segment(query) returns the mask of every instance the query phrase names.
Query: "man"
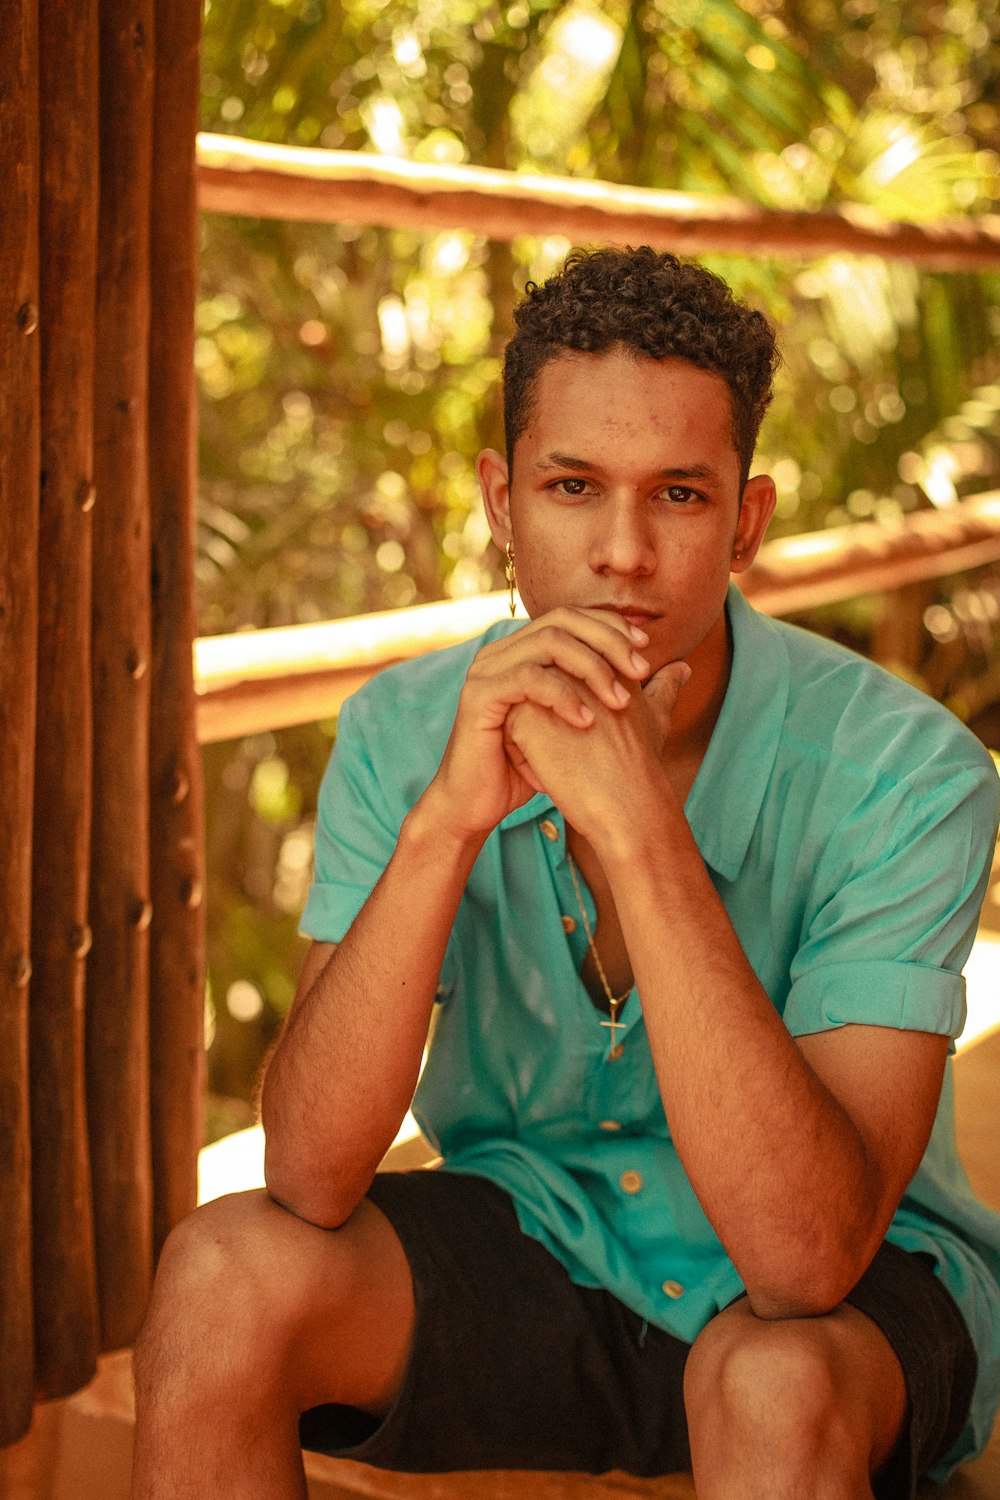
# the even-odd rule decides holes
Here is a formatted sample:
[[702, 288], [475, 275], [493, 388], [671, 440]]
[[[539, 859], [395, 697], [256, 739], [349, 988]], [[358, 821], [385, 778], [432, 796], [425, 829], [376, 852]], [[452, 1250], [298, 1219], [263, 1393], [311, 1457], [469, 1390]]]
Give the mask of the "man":
[[[920, 1472], [942, 1473], [986, 1442], [1000, 1394], [1000, 1222], [972, 1199], [953, 1151], [946, 1054], [964, 1019], [962, 967], [971, 943], [997, 823], [997, 781], [986, 752], [941, 708], [842, 649], [756, 616], [728, 580], [751, 566], [775, 503], [770, 479], [747, 476], [776, 361], [772, 330], [709, 273], [643, 249], [578, 256], [522, 304], [504, 368], [507, 459], [487, 450], [478, 469], [493, 538], [506, 553], [530, 620], [381, 675], [346, 706], [320, 801], [316, 875], [303, 923], [315, 941], [262, 1093], [268, 1193], [227, 1198], [200, 1210], [170, 1237], [138, 1354], [137, 1497], [291, 1497], [305, 1494], [299, 1443], [405, 1470], [535, 1467], [656, 1474], [691, 1465], [700, 1500], [912, 1496]], [[412, 1098], [429, 1029], [433, 1040], [414, 1109], [445, 1160], [441, 1170], [373, 1175]]]

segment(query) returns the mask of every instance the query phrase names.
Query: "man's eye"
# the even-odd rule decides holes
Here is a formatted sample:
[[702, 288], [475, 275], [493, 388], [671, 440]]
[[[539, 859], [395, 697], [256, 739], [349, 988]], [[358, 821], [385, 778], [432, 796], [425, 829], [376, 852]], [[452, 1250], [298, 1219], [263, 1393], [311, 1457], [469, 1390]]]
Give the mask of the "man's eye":
[[688, 487], [677, 485], [668, 487], [666, 491], [666, 495], [672, 502], [685, 503], [697, 498], [695, 492]]
[[587, 481], [581, 478], [567, 478], [559, 481], [559, 486], [566, 493], [570, 495], [581, 495], [585, 493], [587, 489]]

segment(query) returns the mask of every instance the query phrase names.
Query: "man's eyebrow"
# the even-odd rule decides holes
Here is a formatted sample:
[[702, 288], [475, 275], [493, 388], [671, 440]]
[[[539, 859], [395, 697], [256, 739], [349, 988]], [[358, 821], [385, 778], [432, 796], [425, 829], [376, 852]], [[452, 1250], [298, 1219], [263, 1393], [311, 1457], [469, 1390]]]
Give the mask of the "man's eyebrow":
[[[572, 469], [581, 472], [602, 473], [602, 466], [589, 460], [553, 451], [541, 457], [533, 466], [537, 470], [546, 470], [554, 468]], [[690, 465], [666, 467], [657, 471], [654, 477], [665, 480], [717, 480], [719, 476], [717, 471], [707, 464], [696, 463]]]
[[534, 469], [567, 468], [583, 471], [593, 471], [601, 467], [588, 460], [557, 452], [551, 452], [538, 459], [534, 465]]
[[707, 464], [692, 464], [694, 465], [671, 467], [659, 471], [659, 478], [683, 479], [717, 480], [719, 476], [717, 471]]

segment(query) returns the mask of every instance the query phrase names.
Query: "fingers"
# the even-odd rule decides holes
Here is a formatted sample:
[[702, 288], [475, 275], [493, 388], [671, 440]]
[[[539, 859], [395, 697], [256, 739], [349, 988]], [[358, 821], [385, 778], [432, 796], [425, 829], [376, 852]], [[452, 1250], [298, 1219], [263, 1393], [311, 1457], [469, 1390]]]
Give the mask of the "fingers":
[[527, 628], [532, 648], [551, 651], [553, 663], [581, 679], [610, 707], [620, 709], [630, 701], [629, 688], [620, 680], [640, 681], [649, 673], [650, 665], [642, 650], [649, 644], [649, 636], [640, 628], [629, 624], [614, 612], [564, 607], [551, 612]]
[[522, 750], [510, 734], [505, 733], [504, 740], [505, 752], [513, 768], [526, 784], [536, 792], [544, 792], [543, 787]]
[[512, 673], [510, 686], [517, 688], [517, 702], [529, 702], [539, 707], [548, 709], [573, 728], [589, 728], [595, 721], [594, 707], [587, 701], [588, 695], [579, 678], [568, 675], [557, 667], [542, 666], [536, 663], [525, 663]]
[[[641, 681], [649, 673], [649, 662], [641, 650], [649, 641], [645, 633], [612, 613], [565, 608], [553, 611], [515, 634], [482, 649], [473, 669], [487, 679], [511, 676], [529, 664], [555, 670], [563, 680], [571, 679], [585, 686], [599, 702], [618, 712], [627, 707], [631, 697], [627, 684]], [[525, 695], [540, 702], [531, 691]]]

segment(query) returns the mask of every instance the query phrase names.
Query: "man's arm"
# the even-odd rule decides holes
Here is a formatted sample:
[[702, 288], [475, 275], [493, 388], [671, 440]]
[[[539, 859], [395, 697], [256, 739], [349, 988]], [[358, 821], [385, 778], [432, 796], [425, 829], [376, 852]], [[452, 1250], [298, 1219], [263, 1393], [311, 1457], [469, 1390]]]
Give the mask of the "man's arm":
[[740, 1274], [755, 1312], [768, 1317], [815, 1315], [836, 1306], [866, 1267], [926, 1146], [936, 1110], [948, 1042], [943, 1036], [856, 1025], [796, 1040], [791, 1036], [749, 964], [706, 868], [660, 758], [664, 717], [674, 701], [654, 679], [626, 716], [600, 715], [585, 742], [528, 704], [513, 711], [507, 723], [514, 759], [522, 754], [571, 824], [590, 842], [610, 884], [634, 973], [671, 1134], [695, 1191]]
[[325, 1228], [343, 1223], [363, 1196], [410, 1103], [416, 1081], [444, 953], [466, 881], [487, 835], [506, 815], [534, 795], [535, 785], [512, 766], [505, 751], [503, 725], [513, 703], [536, 703], [552, 719], [585, 734], [594, 719], [593, 703], [617, 717], [630, 700], [621, 683], [639, 679], [649, 666], [633, 653], [646, 636], [604, 611], [560, 610], [485, 648], [475, 658], [462, 691], [454, 728], [437, 774], [405, 820], [385, 871], [341, 943], [324, 954], [313, 953], [292, 1013], [265, 1074], [260, 1105], [266, 1134], [265, 1175], [270, 1193], [292, 1211]]
[[476, 843], [453, 838], [430, 796], [407, 817], [390, 864], [341, 944], [311, 949], [293, 1009], [264, 1077], [260, 1107], [265, 1131], [265, 1180], [272, 1196], [300, 1216], [323, 1227], [335, 1227], [348, 1217], [365, 1193], [412, 1100], [444, 952], [457, 906], [478, 850]]
[[643, 848], [625, 855], [606, 842], [601, 856], [617, 900], [672, 1135], [693, 1187], [746, 1285], [752, 1308], [763, 1317], [799, 1316], [826, 1312], [840, 1302], [868, 1264], [926, 1147], [938, 1103], [948, 1037], [855, 1024], [796, 1040], [790, 1035], [748, 962], [676, 803], [643, 828]]

